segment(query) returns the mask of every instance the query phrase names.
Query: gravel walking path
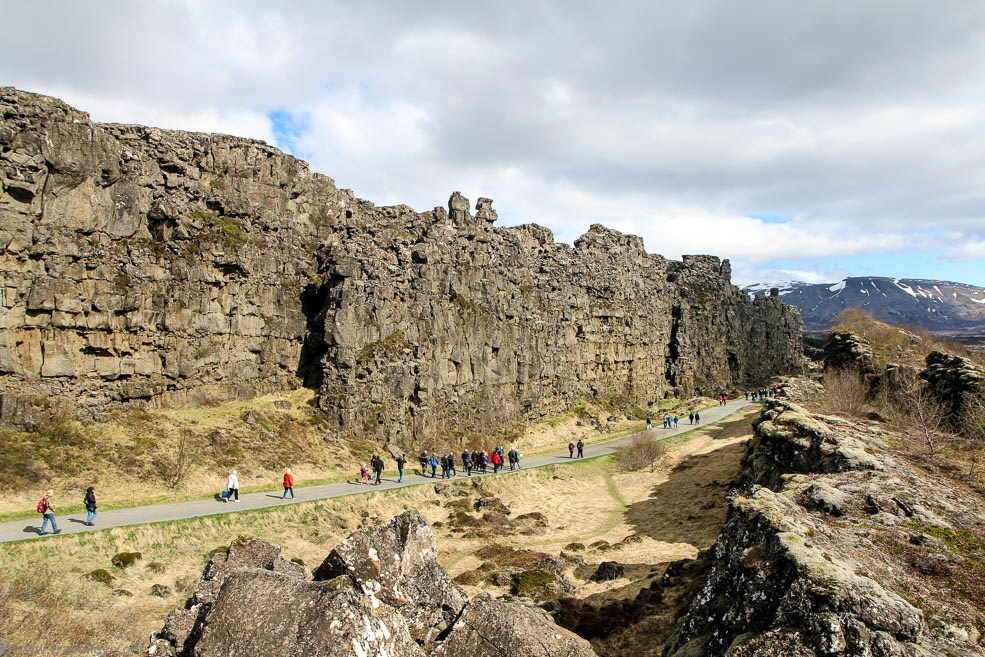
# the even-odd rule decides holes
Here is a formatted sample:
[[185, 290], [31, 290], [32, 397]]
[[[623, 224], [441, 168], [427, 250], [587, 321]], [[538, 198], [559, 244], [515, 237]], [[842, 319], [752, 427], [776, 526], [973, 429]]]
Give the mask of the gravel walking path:
[[[85, 512], [56, 517], [62, 536], [72, 534], [123, 526], [154, 523], [252, 510], [290, 504], [432, 483], [442, 480], [418, 475], [416, 455], [410, 455], [403, 482], [398, 483], [395, 477], [384, 477], [380, 485], [363, 485], [353, 482], [336, 483], [295, 489], [296, 499], [281, 500], [281, 492], [267, 492], [240, 494], [240, 503], [224, 503], [215, 499], [206, 499], [104, 511], [98, 513], [95, 528], [84, 525]], [[39, 537], [41, 518], [40, 514], [35, 518], [0, 523], [0, 543]], [[566, 445], [559, 451], [534, 455], [522, 459], [522, 468], [527, 469], [572, 462]], [[741, 399], [728, 402], [727, 406], [718, 406], [701, 411], [701, 426], [712, 424], [733, 414], [751, 402]], [[585, 445], [584, 456], [588, 458], [609, 454], [631, 441], [636, 433], [621, 438]], [[661, 440], [697, 428], [683, 420], [676, 429], [653, 428], [649, 431]], [[510, 473], [508, 467], [495, 476]], [[490, 463], [489, 474], [472, 476], [492, 476]], [[217, 488], [223, 483], [217, 479]]]

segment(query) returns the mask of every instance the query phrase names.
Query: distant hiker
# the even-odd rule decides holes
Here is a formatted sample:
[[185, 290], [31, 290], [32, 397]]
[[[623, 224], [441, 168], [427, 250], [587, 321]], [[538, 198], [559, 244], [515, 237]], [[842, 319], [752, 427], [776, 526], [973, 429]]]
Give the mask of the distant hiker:
[[374, 457], [373, 471], [375, 475], [374, 485], [381, 485], [381, 477], [385, 466], [383, 460], [380, 456], [376, 455]]
[[482, 474], [486, 474], [489, 461], [487, 453], [483, 450], [484, 451], [479, 452], [479, 457], [478, 464]]
[[507, 454], [509, 466], [511, 471], [515, 470], [516, 464], [516, 450], [511, 447]]
[[431, 477], [436, 479], [436, 472], [439, 462], [436, 456], [432, 453], [429, 460], [429, 464], [431, 472]]
[[700, 422], [700, 416], [698, 412], [695, 412], [694, 415], [694, 422], [695, 424], [699, 424]]
[[94, 487], [90, 486], [86, 490], [83, 502], [87, 512], [86, 525], [89, 526], [94, 526], [94, 521], [97, 514], [97, 505], [94, 491]]
[[420, 472], [422, 476], [426, 476], [426, 472], [429, 465], [429, 458], [427, 450], [424, 450], [419, 457], [419, 461], [421, 468]]
[[42, 525], [38, 535], [45, 535], [47, 526], [50, 522], [54, 535], [62, 532], [57, 526], [54, 513], [55, 509], [51, 500], [55, 491], [49, 489], [38, 503], [37, 508], [38, 512], [43, 513], [43, 518]]
[[689, 424], [693, 424], [694, 422], [694, 413], [692, 412], [690, 412], [688, 417], [689, 419]]
[[443, 479], [448, 477], [449, 468], [447, 455], [442, 455], [440, 458], [440, 462], [441, 474]]
[[359, 484], [368, 484], [369, 469], [365, 463], [360, 466], [360, 471]]
[[569, 458], [573, 458], [574, 456], [575, 445], [574, 442], [569, 442], [568, 446], [569, 452]]
[[294, 477], [290, 468], [287, 468], [283, 477], [283, 485], [284, 491], [281, 499], [286, 499], [288, 492], [293, 500], [295, 497], [293, 488], [294, 486]]
[[646, 420], [646, 427], [647, 431], [652, 429], [652, 415], [649, 413], [647, 413]]
[[470, 477], [473, 466], [471, 456], [467, 448], [462, 453], [462, 464], [468, 476]]
[[239, 501], [239, 482], [236, 470], [231, 470], [227, 478], [226, 487], [228, 491], [228, 495], [225, 501], [227, 502], [231, 499], [238, 503]]
[[396, 462], [398, 470], [398, 483], [402, 482], [403, 477], [404, 473], [404, 469], [406, 462], [406, 458], [403, 453], [397, 457]]
[[579, 439], [577, 446], [578, 458], [583, 458], [584, 443], [582, 439]]
[[494, 450], [491, 458], [493, 465], [493, 474], [497, 473], [503, 462], [502, 457], [499, 451]]
[[674, 429], [678, 428], [679, 418], [678, 416], [673, 416], [672, 421], [673, 419], [673, 425]]
[[455, 465], [455, 458], [454, 453], [450, 452], [447, 456], [449, 469], [449, 476], [457, 476], [457, 471]]
[[516, 464], [517, 469], [521, 469], [521, 465], [520, 463], [522, 455], [519, 449], [514, 449], [515, 464]]

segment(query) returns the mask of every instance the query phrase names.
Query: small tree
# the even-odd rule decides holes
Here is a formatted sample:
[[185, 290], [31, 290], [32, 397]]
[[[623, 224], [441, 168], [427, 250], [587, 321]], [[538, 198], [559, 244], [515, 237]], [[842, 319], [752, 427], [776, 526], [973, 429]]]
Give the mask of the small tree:
[[852, 416], [862, 416], [868, 407], [869, 386], [862, 374], [852, 369], [836, 369], [825, 372], [823, 382], [825, 393], [825, 405], [829, 411], [842, 413]]
[[170, 489], [175, 489], [186, 479], [194, 464], [196, 451], [193, 438], [190, 431], [183, 429], [179, 433], [173, 448], [169, 453], [160, 455], [155, 462], [158, 475], [166, 487]]
[[622, 469], [630, 471], [637, 471], [647, 468], [653, 473], [658, 461], [665, 455], [667, 450], [664, 443], [653, 439], [649, 432], [645, 431], [634, 435], [629, 444], [618, 449], [616, 455], [618, 464]]
[[976, 394], [967, 394], [962, 401], [962, 410], [960, 420], [961, 434], [970, 442], [968, 471], [966, 475], [970, 478], [975, 476], [978, 466], [985, 451], [985, 391], [981, 391]]
[[935, 456], [942, 442], [948, 435], [947, 427], [948, 409], [930, 390], [927, 385], [915, 376], [900, 377], [895, 387], [884, 394], [883, 399], [884, 412], [897, 430], [904, 433], [915, 433], [926, 446], [931, 456]]

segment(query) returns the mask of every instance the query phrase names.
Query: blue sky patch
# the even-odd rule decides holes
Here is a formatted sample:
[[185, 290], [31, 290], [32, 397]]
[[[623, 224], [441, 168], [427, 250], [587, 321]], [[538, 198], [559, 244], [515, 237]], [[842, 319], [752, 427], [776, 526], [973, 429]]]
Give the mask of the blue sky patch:
[[771, 213], [751, 213], [744, 216], [771, 224], [784, 224], [792, 222], [792, 217], [784, 215]]
[[306, 114], [296, 114], [284, 109], [269, 111], [267, 116], [271, 123], [273, 132], [277, 147], [297, 157], [306, 157], [306, 155], [298, 152], [297, 147], [298, 139], [310, 128], [310, 120]]

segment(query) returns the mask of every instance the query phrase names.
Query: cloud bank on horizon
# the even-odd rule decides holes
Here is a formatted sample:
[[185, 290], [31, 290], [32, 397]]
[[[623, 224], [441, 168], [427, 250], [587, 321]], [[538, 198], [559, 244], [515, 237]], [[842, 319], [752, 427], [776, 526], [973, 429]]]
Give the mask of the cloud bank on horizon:
[[0, 83], [59, 97], [101, 121], [139, 123], [175, 129], [214, 131], [263, 139], [309, 161], [312, 167], [378, 204], [405, 203], [420, 210], [443, 204], [452, 190], [493, 198], [503, 224], [538, 222], [569, 243], [595, 222], [644, 237], [648, 251], [676, 258], [687, 253], [708, 253], [731, 259], [736, 283], [785, 278], [824, 283], [855, 274], [945, 279], [985, 286], [985, 2], [954, 0], [944, 7], [928, 0], [791, 3], [784, 0], [690, 0], [686, 3], [551, 1], [476, 3], [425, 0], [418, 2], [203, 2], [195, 0], [26, 3], [0, 0], [8, 30], [0, 46]]

